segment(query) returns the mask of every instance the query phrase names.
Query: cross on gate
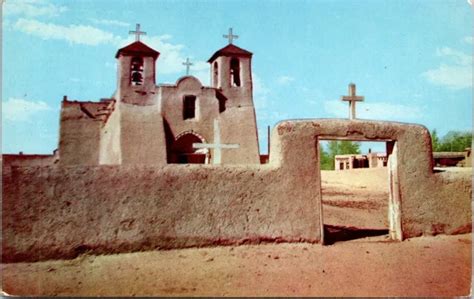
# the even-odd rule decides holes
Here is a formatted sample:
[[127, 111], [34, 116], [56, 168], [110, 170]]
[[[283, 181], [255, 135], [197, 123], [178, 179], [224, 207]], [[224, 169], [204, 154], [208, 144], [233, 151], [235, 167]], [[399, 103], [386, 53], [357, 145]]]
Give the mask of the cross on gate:
[[213, 154], [214, 152], [213, 159], [213, 164], [221, 164], [221, 155], [222, 149], [235, 149], [239, 148], [239, 144], [221, 144], [220, 135], [220, 131], [218, 121], [216, 118], [214, 121], [214, 143], [210, 144], [211, 143], [193, 143], [193, 148], [203, 148], [214, 149]]
[[189, 75], [190, 67], [190, 66], [194, 64], [190, 62], [188, 57], [187, 59], [186, 57], [186, 61], [182, 63], [182, 64], [186, 66], [186, 75]]
[[365, 98], [362, 96], [357, 96], [356, 93], [356, 86], [354, 83], [350, 83], [349, 86], [349, 95], [347, 96], [342, 96], [341, 99], [343, 101], [348, 101], [349, 103], [349, 119], [351, 119], [351, 120], [356, 118], [356, 108], [355, 110], [356, 102], [358, 101], [362, 102]]
[[139, 25], [137, 22], [135, 31], [129, 31], [129, 34], [135, 34], [135, 39], [136, 41], [140, 41], [140, 35], [146, 35], [146, 32], [140, 31], [140, 23]]
[[231, 44], [232, 44], [234, 39], [238, 39], [239, 36], [237, 35], [233, 35], [233, 33], [232, 28], [229, 28], [228, 35], [223, 35], [223, 37], [228, 39], [230, 45]]

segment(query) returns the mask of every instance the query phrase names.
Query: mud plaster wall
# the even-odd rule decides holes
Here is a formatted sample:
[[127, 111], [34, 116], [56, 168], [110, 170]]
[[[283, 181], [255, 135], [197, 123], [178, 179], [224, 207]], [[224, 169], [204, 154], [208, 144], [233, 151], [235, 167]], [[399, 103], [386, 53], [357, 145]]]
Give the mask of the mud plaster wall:
[[65, 165], [72, 165], [76, 164], [87, 165], [97, 165], [99, 162], [100, 133], [102, 125], [101, 119], [94, 119], [88, 116], [82, 111], [79, 103], [70, 103], [62, 101], [60, 124], [59, 141], [60, 164]]
[[121, 122], [120, 113], [120, 103], [115, 105], [115, 110], [106, 121], [101, 130], [100, 141], [100, 151], [99, 164], [104, 165], [116, 165], [121, 164], [122, 160], [121, 153], [121, 133], [120, 120]]
[[[472, 185], [470, 172], [456, 173], [443, 172], [439, 173], [433, 173], [433, 165], [431, 140], [429, 132], [425, 127], [419, 125], [390, 122], [363, 121], [358, 120], [323, 119], [311, 121], [286, 121], [278, 124], [272, 135], [272, 153], [280, 150], [281, 163], [288, 169], [293, 168], [292, 172], [299, 175], [304, 175], [297, 170], [312, 162], [307, 159], [301, 159], [314, 149], [314, 146], [300, 144], [300, 139], [304, 136], [312, 136], [316, 139], [327, 139], [334, 136], [339, 139], [375, 141], [391, 140], [396, 142], [397, 146], [396, 154], [398, 187], [396, 191], [399, 195], [400, 200], [399, 204], [401, 227], [403, 238], [442, 233], [453, 234], [471, 232], [471, 207]], [[317, 202], [321, 202], [321, 194], [316, 194]], [[279, 158], [270, 156], [272, 162]]]
[[470, 200], [471, 185], [467, 174], [454, 176], [443, 173], [432, 174], [429, 133], [424, 127], [397, 123], [337, 120], [283, 121], [272, 132], [271, 160], [269, 165], [237, 166], [190, 165], [143, 166], [13, 167], [12, 176], [3, 180], [3, 261], [8, 262], [71, 257], [88, 250], [98, 253], [122, 252], [155, 248], [176, 248], [194, 246], [266, 241], [321, 241], [321, 193], [318, 166], [317, 145], [319, 138], [330, 136], [362, 140], [397, 139], [403, 235], [408, 238], [422, 234], [469, 232], [471, 219]]
[[[161, 93], [162, 111], [163, 117], [167, 122], [174, 138], [185, 132], [192, 131], [204, 137], [208, 142], [212, 142], [214, 133], [213, 126], [213, 120], [219, 117], [218, 102], [215, 96], [215, 90], [208, 88], [203, 88], [200, 82], [195, 78], [190, 76], [181, 78], [178, 80], [176, 85], [166, 86], [160, 86]], [[183, 120], [183, 104], [185, 95], [192, 95], [196, 96], [196, 113], [195, 118]]]
[[171, 165], [157, 168], [107, 166], [85, 167], [48, 167], [15, 169], [13, 176], [15, 183], [4, 182], [3, 225], [3, 260], [9, 262], [72, 257], [86, 250], [92, 250], [96, 253], [105, 253], [156, 248], [174, 248], [204, 245], [283, 240], [316, 242], [321, 240], [315, 200], [309, 200], [317, 187], [316, 181], [309, 178], [287, 180], [283, 172], [271, 167], [230, 167], [186, 165]]
[[[226, 110], [219, 114], [219, 107], [215, 89], [202, 86], [198, 79], [190, 76], [178, 79], [176, 86], [160, 86], [161, 91], [162, 110], [163, 116], [169, 125], [174, 138], [183, 132], [192, 131], [197, 133], [205, 138], [207, 142], [214, 143], [214, 127], [213, 120], [217, 118], [219, 122], [222, 143], [240, 144], [238, 149], [226, 149], [222, 150], [222, 162], [225, 164], [259, 164], [259, 154], [257, 130], [255, 112], [252, 102], [251, 93], [249, 95], [244, 92], [245, 88], [230, 88], [221, 92], [226, 93], [230, 90], [238, 90], [233, 97], [229, 97], [226, 103]], [[196, 118], [192, 119], [183, 120], [183, 99], [185, 95], [194, 95], [197, 97], [196, 106]], [[212, 148], [210, 156], [214, 155]]]
[[150, 106], [140, 106], [123, 103], [119, 103], [120, 107], [120, 134], [121, 160], [124, 165], [130, 164], [147, 165], [161, 165], [166, 164], [166, 143], [163, 119], [158, 105]]

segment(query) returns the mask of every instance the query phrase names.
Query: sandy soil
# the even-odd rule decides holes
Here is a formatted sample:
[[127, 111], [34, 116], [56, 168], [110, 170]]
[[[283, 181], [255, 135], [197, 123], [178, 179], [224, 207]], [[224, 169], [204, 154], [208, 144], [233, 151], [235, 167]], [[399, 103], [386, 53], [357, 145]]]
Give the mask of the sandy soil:
[[386, 168], [378, 169], [356, 169], [348, 171], [322, 171], [323, 218], [323, 223], [329, 225], [339, 225], [352, 227], [378, 229], [388, 229], [388, 205], [389, 189], [388, 172]]
[[415, 238], [401, 242], [392, 242], [386, 238], [388, 190], [386, 169], [343, 172], [323, 172], [324, 223], [332, 236], [336, 236], [331, 245], [323, 246], [319, 244], [278, 244], [252, 245], [142, 252], [102, 256], [81, 256], [73, 260], [7, 264], [1, 265], [3, 290], [10, 294], [23, 295], [133, 296], [199, 296], [424, 296], [460, 296], [469, 294], [471, 285], [471, 257], [472, 235], [443, 236]]

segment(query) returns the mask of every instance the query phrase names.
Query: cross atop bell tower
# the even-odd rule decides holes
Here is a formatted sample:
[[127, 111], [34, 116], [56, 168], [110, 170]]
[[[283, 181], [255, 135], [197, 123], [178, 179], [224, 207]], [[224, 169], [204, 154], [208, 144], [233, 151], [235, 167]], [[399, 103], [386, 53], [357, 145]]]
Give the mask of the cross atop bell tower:
[[135, 36], [135, 40], [137, 41], [140, 41], [140, 35], [146, 35], [146, 32], [140, 31], [140, 23], [139, 25], [137, 22], [135, 31], [129, 31], [130, 36], [132, 34], [136, 35]]
[[238, 39], [239, 36], [238, 35], [234, 35], [233, 33], [233, 29], [231, 28], [230, 27], [227, 35], [223, 35], [223, 37], [228, 39], [229, 43], [229, 44], [233, 44], [233, 40], [236, 39]]

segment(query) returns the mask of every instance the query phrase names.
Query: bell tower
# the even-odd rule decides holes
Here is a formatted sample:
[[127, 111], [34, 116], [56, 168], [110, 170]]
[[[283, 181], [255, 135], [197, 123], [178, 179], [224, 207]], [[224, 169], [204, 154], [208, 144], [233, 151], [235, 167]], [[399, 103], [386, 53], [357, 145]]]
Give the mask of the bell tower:
[[117, 92], [116, 96], [118, 101], [138, 105], [149, 105], [152, 100], [155, 90], [155, 80], [156, 72], [155, 67], [156, 61], [160, 53], [140, 41], [140, 35], [147, 34], [140, 30], [140, 26], [138, 23], [135, 31], [130, 31], [131, 34], [135, 34], [135, 42], [132, 43], [118, 50], [116, 56], [118, 60], [117, 72], [118, 72]]
[[228, 39], [229, 44], [223, 48], [214, 53], [208, 61], [211, 66], [211, 86], [218, 89], [229, 99], [229, 104], [234, 106], [253, 105], [252, 94], [253, 85], [252, 84], [251, 63], [252, 53], [234, 45], [233, 40], [239, 37], [232, 33], [232, 28], [230, 27], [228, 35], [223, 36]]
[[208, 61], [211, 66], [211, 84], [216, 93], [216, 97], [219, 101], [219, 107], [215, 107], [219, 112], [218, 120], [221, 125], [220, 131], [222, 142], [238, 144], [240, 148], [222, 152], [222, 163], [235, 163], [260, 164], [258, 138], [255, 109], [253, 102], [253, 88], [251, 66], [252, 53], [234, 45], [233, 42], [239, 36], [233, 34], [231, 27], [228, 34], [223, 36], [228, 40], [228, 45], [214, 53]]

